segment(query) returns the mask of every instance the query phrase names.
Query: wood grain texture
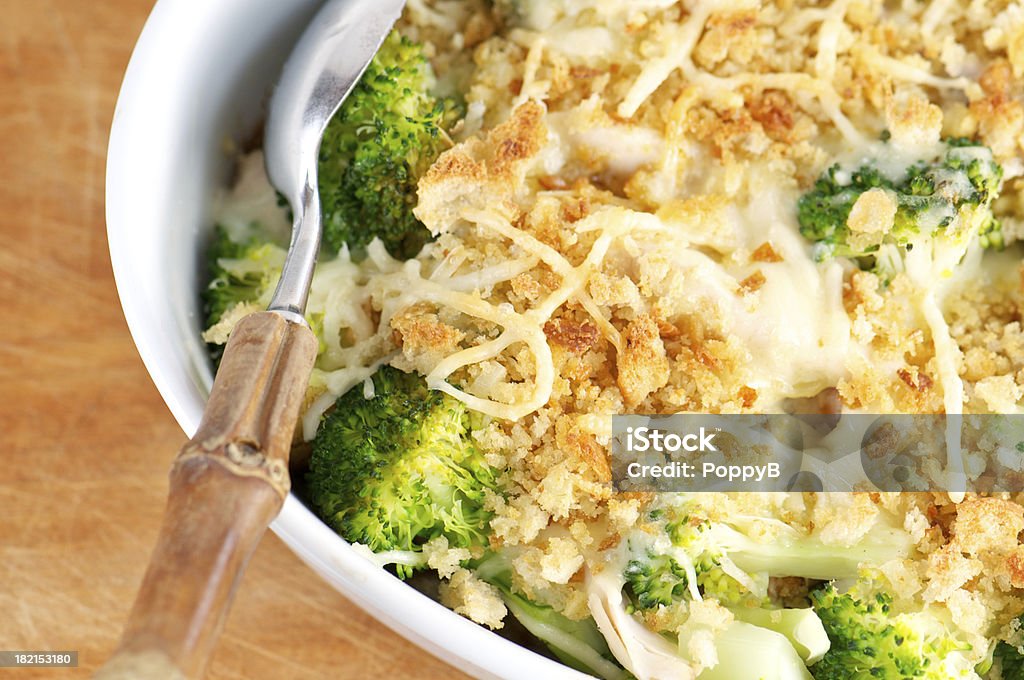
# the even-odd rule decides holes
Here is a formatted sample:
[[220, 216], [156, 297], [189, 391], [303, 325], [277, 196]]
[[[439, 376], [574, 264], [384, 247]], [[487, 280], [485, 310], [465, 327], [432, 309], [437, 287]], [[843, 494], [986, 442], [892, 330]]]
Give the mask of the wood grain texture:
[[[139, 360], [120, 311], [106, 247], [103, 208], [103, 171], [108, 132], [117, 90], [133, 44], [152, 5], [152, 0], [0, 0], [0, 179], [0, 310], [0, 649], [79, 649], [81, 667], [75, 670], [0, 670], [3, 679], [86, 677], [112, 653], [154, 544], [168, 488], [167, 470], [185, 438], [166, 409]], [[458, 673], [383, 627], [321, 581], [269, 533], [255, 553], [207, 675], [210, 679], [317, 678], [459, 678]]]

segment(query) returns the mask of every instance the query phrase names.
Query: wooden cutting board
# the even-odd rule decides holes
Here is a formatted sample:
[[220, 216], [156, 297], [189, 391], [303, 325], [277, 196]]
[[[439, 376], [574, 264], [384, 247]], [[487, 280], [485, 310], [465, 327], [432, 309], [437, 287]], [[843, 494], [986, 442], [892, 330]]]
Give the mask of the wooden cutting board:
[[[0, 0], [0, 250], [0, 649], [79, 650], [80, 668], [66, 671], [0, 669], [0, 679], [87, 677], [113, 650], [154, 542], [165, 497], [170, 460], [185, 439], [157, 394], [133, 346], [118, 303], [105, 240], [103, 177], [108, 132], [120, 78], [153, 0]], [[269, 533], [252, 561], [208, 675], [212, 679], [397, 678], [459, 678], [460, 674], [379, 624], [331, 589]]]

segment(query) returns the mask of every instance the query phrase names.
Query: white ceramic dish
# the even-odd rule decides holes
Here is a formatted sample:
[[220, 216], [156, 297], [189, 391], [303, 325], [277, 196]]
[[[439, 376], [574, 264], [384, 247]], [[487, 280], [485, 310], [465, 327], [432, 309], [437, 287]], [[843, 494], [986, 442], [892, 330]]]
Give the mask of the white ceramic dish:
[[[109, 243], [116, 282], [127, 321], [142, 359], [173, 415], [188, 435], [196, 430], [212, 377], [207, 355], [199, 336], [199, 296], [204, 238], [210, 227], [211, 204], [215, 191], [226, 183], [230, 173], [226, 144], [248, 138], [257, 130], [269, 90], [291, 45], [320, 2], [315, 0], [221, 0], [199, 3], [188, 0], [158, 0], [131, 58], [117, 104], [108, 151], [106, 199]], [[474, 676], [537, 680], [586, 677], [500, 637], [450, 611], [367, 562], [293, 497], [289, 497], [272, 528], [301, 558], [341, 592], [408, 639]]]

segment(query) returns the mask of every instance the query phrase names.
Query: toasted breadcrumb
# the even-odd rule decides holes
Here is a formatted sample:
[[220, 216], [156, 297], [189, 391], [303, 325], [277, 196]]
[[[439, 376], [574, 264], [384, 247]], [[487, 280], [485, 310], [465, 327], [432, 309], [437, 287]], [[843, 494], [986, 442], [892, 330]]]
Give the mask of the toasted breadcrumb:
[[402, 349], [403, 361], [393, 363], [404, 370], [418, 370], [422, 373], [427, 373], [441, 360], [457, 350], [461, 341], [465, 338], [465, 333], [440, 320], [428, 304], [419, 303], [400, 311], [391, 318], [390, 325], [397, 335], [397, 343]]
[[854, 545], [863, 538], [873, 525], [879, 513], [879, 508], [868, 493], [852, 493], [850, 494], [824, 494], [817, 497], [811, 518], [822, 542], [835, 545]]
[[[991, 147], [1007, 178], [997, 209], [1008, 242], [1024, 228], [1024, 20], [1019, 2], [884, 3], [868, 0], [829, 5], [796, 1], [715, 7], [645, 6], [599, 0], [547, 3], [513, 21], [496, 16], [482, 2], [444, 3], [422, 0], [405, 20], [416, 39], [425, 40], [442, 85], [465, 96], [466, 118], [452, 133], [453, 143], [421, 180], [415, 214], [439, 238], [416, 263], [433, 282], [455, 281], [478, 303], [515, 313], [544, 339], [549, 360], [518, 342], [448, 379], [477, 396], [512, 404], [547, 360], [554, 375], [544, 401], [522, 418], [491, 420], [475, 434], [482, 451], [508, 476], [509, 494], [490, 498], [492, 544], [516, 550], [516, 585], [579, 618], [587, 609], [575, 579], [638, 522], [650, 498], [614, 493], [607, 421], [615, 413], [747, 412], [772, 410], [786, 399], [810, 399], [830, 389], [839, 411], [941, 413], [944, 409], [942, 373], [932, 332], [919, 311], [917, 292], [904, 274], [886, 282], [851, 265], [836, 265], [834, 295], [808, 316], [835, 320], [814, 346], [837, 347], [822, 369], [780, 377], [771, 362], [809, 367], [811, 345], [793, 348], [782, 339], [810, 294], [825, 291], [824, 275], [803, 279], [789, 295], [777, 288], [791, 268], [810, 263], [807, 247], [771, 224], [791, 220], [796, 199], [839, 154], [860, 149], [888, 131], [892, 148], [910, 152], [947, 136], [972, 136]], [[1012, 498], [909, 494], [824, 496], [779, 493], [775, 499], [721, 495], [700, 500], [711, 513], [772, 517], [838, 546], [856, 544], [882, 512], [898, 517], [917, 547], [910, 558], [876, 566], [899, 597], [932, 601], [965, 630], [1010, 635], [1006, 623], [1024, 609], [1023, 509]], [[945, 290], [942, 311], [959, 354], [953, 358], [970, 413], [1016, 411], [1024, 398], [1024, 286], [1017, 266], [1000, 265]], [[386, 320], [401, 366], [427, 373], [453, 352], [494, 341], [506, 327], [413, 296]], [[441, 590], [457, 611], [496, 626], [505, 610], [496, 593], [475, 580], [438, 546], [434, 558], [452, 578]], [[897, 205], [881, 187], [864, 193], [849, 216], [849, 226], [869, 244], [893, 228]], [[711, 666], [716, 658], [697, 607], [686, 643], [692, 659]], [[485, 286], [460, 274], [490, 272]], [[686, 21], [704, 21], [688, 40]], [[637, 224], [615, 233], [624, 214]]]
[[712, 668], [718, 664], [719, 659], [714, 637], [735, 620], [734, 615], [715, 600], [707, 599], [702, 601], [696, 601], [690, 604], [687, 621], [677, 629], [681, 648], [686, 650], [689, 658], [695, 663], [698, 674], [701, 670]]
[[500, 542], [512, 545], [531, 542], [547, 527], [551, 518], [550, 514], [543, 509], [528, 495], [513, 496], [508, 502], [495, 496], [493, 507], [496, 515], [491, 522], [491, 529], [494, 535]]
[[418, 201], [414, 213], [433, 233], [440, 233], [459, 219], [461, 211], [468, 207], [494, 207], [511, 214], [518, 212], [514, 201], [522, 190], [528, 162], [538, 153], [546, 137], [543, 106], [532, 100], [517, 108], [512, 118], [495, 128], [482, 139], [474, 139], [442, 154], [421, 180], [418, 189]]
[[442, 603], [456, 612], [492, 629], [499, 629], [503, 627], [507, 609], [497, 588], [478, 579], [471, 571], [460, 568], [455, 571], [447, 582], [442, 582], [440, 586], [440, 596]]
[[669, 379], [670, 367], [656, 321], [649, 315], [643, 315], [632, 321], [626, 328], [625, 337], [625, 345], [617, 363], [618, 374], [617, 383], [628, 406], [633, 406], [641, 402], [652, 392], [666, 385]]
[[939, 141], [943, 120], [942, 110], [932, 103], [920, 92], [908, 89], [898, 92], [887, 99], [885, 109], [886, 123], [894, 145], [906, 147], [912, 149], [934, 144]]
[[202, 337], [203, 341], [211, 344], [222, 345], [226, 344], [231, 333], [240, 320], [251, 313], [262, 311], [262, 307], [253, 303], [237, 303], [223, 313], [218, 322], [203, 332]]
[[459, 568], [462, 563], [470, 559], [472, 555], [468, 549], [460, 548], [450, 548], [448, 539], [444, 536], [438, 536], [426, 542], [422, 549], [424, 555], [430, 568], [436, 570], [441, 578], [450, 578]]
[[1014, 502], [996, 498], [970, 498], [958, 506], [956, 519], [953, 525], [953, 544], [959, 550], [969, 555], [976, 556], [994, 553], [1005, 553], [1017, 547], [1019, 534], [1024, 530], [1024, 508]]
[[928, 555], [927, 572], [929, 582], [923, 594], [924, 601], [945, 601], [956, 591], [981, 572], [983, 564], [978, 560], [966, 557], [951, 544]]

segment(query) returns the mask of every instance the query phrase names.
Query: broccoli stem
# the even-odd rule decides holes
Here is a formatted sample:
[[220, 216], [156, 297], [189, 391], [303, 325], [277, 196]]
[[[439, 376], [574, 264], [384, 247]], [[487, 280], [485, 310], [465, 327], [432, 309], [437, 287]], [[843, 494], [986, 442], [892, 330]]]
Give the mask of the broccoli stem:
[[537, 604], [498, 585], [506, 605], [515, 618], [532, 634], [547, 645], [550, 650], [565, 664], [575, 669], [609, 680], [624, 680], [629, 676], [622, 668], [607, 658], [610, 654], [606, 643], [592, 619], [573, 621], [550, 607]]
[[776, 632], [786, 637], [800, 656], [805, 664], [810, 665], [821, 659], [830, 648], [830, 641], [820, 618], [811, 608], [770, 609], [747, 607], [730, 608], [737, 620]]
[[509, 611], [529, 632], [541, 641], [565, 664], [577, 670], [608, 680], [626, 680], [629, 676], [615, 661], [603, 636], [592, 618], [575, 621], [563, 615], [550, 606], [538, 604], [513, 591], [511, 566], [506, 556], [492, 552], [477, 564], [474, 572], [478, 578], [498, 588]]
[[770, 542], [758, 542], [722, 523], [716, 523], [711, 530], [714, 541], [740, 569], [749, 573], [766, 573], [773, 576], [794, 576], [822, 580], [853, 578], [857, 577], [861, 563], [878, 564], [909, 555], [913, 545], [911, 537], [900, 529], [883, 526], [876, 527], [869, 535], [850, 546], [827, 544], [814, 537], [779, 536]]
[[761, 680], [814, 680], [794, 646], [784, 635], [769, 629], [741, 621], [735, 621], [714, 638], [719, 663], [697, 675], [699, 680], [738, 680], [742, 678], [757, 678]]

